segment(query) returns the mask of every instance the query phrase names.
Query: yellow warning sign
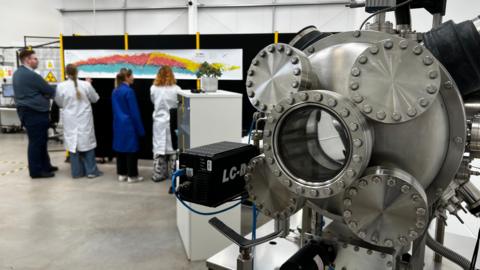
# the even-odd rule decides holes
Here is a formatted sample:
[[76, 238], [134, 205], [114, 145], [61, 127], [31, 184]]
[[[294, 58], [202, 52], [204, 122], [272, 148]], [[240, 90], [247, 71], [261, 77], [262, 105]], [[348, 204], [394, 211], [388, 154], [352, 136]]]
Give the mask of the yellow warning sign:
[[55, 68], [54, 61], [52, 60], [47, 60], [46, 63], [46, 68], [49, 70], [51, 70]]
[[57, 80], [54, 74], [50, 71], [45, 78], [46, 81], [52, 83], [58, 82], [57, 81]]

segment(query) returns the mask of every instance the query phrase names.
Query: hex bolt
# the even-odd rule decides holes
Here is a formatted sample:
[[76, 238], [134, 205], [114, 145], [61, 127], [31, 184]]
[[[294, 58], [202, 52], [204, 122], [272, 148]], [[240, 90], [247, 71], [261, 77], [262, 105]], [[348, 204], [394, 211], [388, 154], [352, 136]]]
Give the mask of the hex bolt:
[[283, 181], [283, 182], [285, 186], [290, 187], [292, 186], [292, 182], [290, 180], [286, 179]]
[[297, 76], [301, 74], [301, 70], [299, 68], [295, 68], [293, 72], [293, 74]]
[[275, 105], [274, 109], [275, 109], [276, 112], [281, 113], [283, 110], [283, 106], [281, 105]]
[[408, 47], [408, 41], [406, 40], [401, 40], [399, 43], [399, 47], [402, 49], [407, 49]]
[[273, 158], [269, 157], [268, 159], [267, 157], [267, 163], [272, 164], [274, 164], [274, 162]]
[[[244, 180], [247, 182], [249, 182], [251, 179], [251, 174], [247, 174], [244, 176]], [[250, 165], [249, 168], [251, 168]]]
[[438, 76], [438, 72], [435, 70], [433, 70], [429, 72], [429, 78], [432, 79], [436, 79]]
[[408, 193], [410, 190], [410, 186], [406, 185], [402, 185], [401, 190], [402, 193]]
[[398, 238], [401, 243], [406, 243], [407, 242], [407, 238], [405, 236], [401, 235], [400, 234], [399, 238]]
[[417, 202], [420, 200], [420, 196], [417, 194], [413, 194], [411, 198], [412, 198], [412, 201]]
[[426, 209], [424, 208], [417, 208], [416, 210], [416, 214], [419, 216], [424, 216], [426, 213]]
[[414, 117], [417, 113], [416, 109], [414, 108], [409, 108], [407, 111], [407, 115], [411, 117]]
[[296, 81], [292, 83], [292, 87], [294, 88], [298, 88], [299, 87], [299, 83], [300, 82]]
[[454, 138], [455, 143], [459, 144], [463, 143], [463, 139], [460, 137], [458, 136]]
[[352, 212], [350, 210], [346, 210], [343, 212], [343, 216], [348, 219], [349, 218], [352, 216]]
[[368, 186], [368, 182], [365, 180], [363, 179], [359, 181], [359, 186], [362, 188], [364, 188]]
[[389, 39], [390, 40], [386, 40], [384, 43], [384, 48], [388, 49], [392, 49], [393, 47], [393, 41]]
[[337, 182], [337, 185], [342, 189], [346, 188], [345, 187], [345, 182], [341, 180]]
[[260, 103], [260, 101], [256, 99], [254, 100], [253, 101], [254, 106], [258, 106]]
[[383, 111], [378, 111], [376, 114], [376, 118], [380, 120], [384, 120], [386, 117], [386, 113]]
[[335, 107], [337, 105], [337, 101], [334, 99], [332, 98], [327, 101], [327, 105], [330, 107]]
[[399, 112], [394, 112], [392, 115], [392, 119], [395, 121], [400, 121], [402, 117], [401, 114], [397, 113]]
[[265, 57], [266, 55], [266, 53], [263, 49], [260, 53], [261, 58], [262, 57]]
[[355, 91], [355, 90], [359, 89], [359, 83], [358, 82], [354, 82], [350, 84], [350, 89]]
[[425, 224], [425, 222], [419, 220], [418, 222], [417, 220], [416, 227], [420, 229], [424, 228]]
[[255, 72], [253, 71], [255, 70], [250, 69], [248, 72], [249, 77], [250, 76], [253, 76]]
[[355, 196], [359, 193], [358, 192], [356, 188], [350, 188], [348, 192], [349, 195], [351, 196]]
[[373, 253], [373, 251], [369, 249], [368, 251], [367, 249], [367, 254], [370, 255], [374, 254]]
[[361, 36], [361, 32], [358, 30], [357, 30], [353, 32], [353, 36], [356, 38], [359, 38]]
[[370, 105], [366, 104], [363, 106], [363, 111], [368, 114], [372, 112], [372, 107]]
[[319, 93], [315, 93], [317, 94], [314, 94], [313, 99], [314, 97], [314, 100], [318, 102], [322, 100], [323, 99], [323, 95]]
[[357, 148], [362, 146], [363, 145], [363, 141], [360, 139], [354, 139], [353, 142], [354, 146], [357, 147]]
[[250, 89], [246, 91], [248, 92], [247, 93], [248, 97], [253, 98], [255, 96], [255, 92]]
[[435, 94], [437, 91], [438, 90], [436, 86], [434, 85], [428, 85], [426, 88], [427, 93], [431, 94]]
[[303, 194], [305, 192], [303, 188], [304, 187], [299, 186], [296, 188], [296, 192], [300, 194]]
[[355, 163], [360, 163], [362, 161], [362, 157], [358, 155], [354, 155], [352, 158]]
[[315, 51], [315, 47], [311, 46], [313, 47], [309, 47], [308, 50], [309, 53], [314, 53]]
[[355, 252], [357, 252], [361, 249], [357, 246], [355, 246], [354, 249]]
[[345, 198], [343, 201], [344, 206], [349, 207], [351, 206], [352, 202], [353, 201], [349, 198]]
[[275, 47], [273, 45], [268, 47], [268, 51], [272, 53], [275, 51]]
[[316, 190], [312, 189], [311, 191], [310, 189], [310, 195], [313, 197], [318, 197], [319, 193], [318, 190]]
[[423, 59], [423, 63], [428, 66], [432, 65], [434, 61], [432, 57], [430, 56], [425, 56]]
[[444, 83], [444, 87], [448, 89], [452, 89], [453, 87], [453, 83], [450, 81], [448, 81]]
[[308, 99], [308, 94], [307, 94], [303, 92], [299, 94], [299, 96], [300, 100], [304, 101]]
[[353, 101], [356, 103], [360, 103], [365, 99], [360, 95], [357, 94], [353, 96]]
[[267, 109], [267, 105], [263, 104], [261, 104], [260, 107], [262, 111], [265, 111]]
[[423, 53], [423, 47], [420, 45], [418, 45], [413, 48], [413, 53], [417, 55], [419, 55]]
[[332, 189], [328, 188], [326, 188], [322, 190], [322, 193], [327, 196], [332, 194], [332, 192], [333, 194]]
[[358, 60], [360, 64], [366, 64], [368, 61], [368, 57], [364, 55], [362, 55], [358, 58], [360, 59]]
[[390, 261], [388, 261], [386, 265], [387, 265], [387, 267], [391, 268], [393, 265], [394, 264]]
[[373, 47], [372, 45], [369, 49], [370, 53], [374, 55], [378, 53], [379, 52], [379, 48], [375, 45]]
[[257, 59], [254, 59], [252, 62], [253, 65], [256, 66], [260, 63], [259, 62]]
[[271, 148], [272, 147], [268, 144], [264, 144], [263, 148], [265, 149], [263, 150], [270, 150]]
[[299, 58], [297, 57], [295, 57], [291, 59], [291, 63], [293, 64], [297, 64], [299, 62]]
[[391, 178], [390, 177], [387, 181], [387, 185], [391, 187], [395, 186], [396, 184], [396, 183], [395, 179]]
[[292, 97], [288, 97], [286, 100], [287, 104], [291, 105], [295, 102], [293, 98]]
[[382, 182], [382, 181], [381, 177], [377, 176], [375, 176], [372, 178], [372, 182], [376, 184], [378, 184]]
[[271, 131], [269, 130], [264, 130], [264, 134], [266, 137], [270, 137], [271, 135]]
[[350, 130], [353, 131], [357, 131], [359, 127], [358, 128], [358, 124], [354, 123], [351, 123], [349, 126]]
[[293, 53], [292, 49], [288, 48], [286, 51], [286, 55], [289, 56], [291, 56]]
[[371, 240], [373, 243], [377, 243], [378, 241], [378, 237], [376, 232], [375, 234], [371, 236]]
[[409, 236], [412, 238], [417, 238], [418, 237], [418, 233], [416, 231], [412, 230], [410, 231], [409, 232]]
[[425, 108], [426, 107], [429, 105], [429, 101], [424, 98], [420, 98], [419, 101], [420, 106]]
[[356, 174], [357, 173], [353, 170], [347, 170], [346, 175], [349, 177], [354, 177]]
[[282, 44], [278, 44], [280, 45], [277, 45], [277, 49], [280, 53], [281, 52], [284, 50], [284, 46]]
[[354, 67], [353, 69], [352, 67], [351, 74], [351, 75], [356, 77], [360, 76], [361, 72], [359, 68], [358, 67]]
[[247, 81], [247, 87], [252, 87], [253, 85], [253, 81], [249, 81], [251, 80]]
[[350, 111], [347, 109], [343, 109], [340, 114], [341, 114], [342, 117], [348, 117], [350, 115]]

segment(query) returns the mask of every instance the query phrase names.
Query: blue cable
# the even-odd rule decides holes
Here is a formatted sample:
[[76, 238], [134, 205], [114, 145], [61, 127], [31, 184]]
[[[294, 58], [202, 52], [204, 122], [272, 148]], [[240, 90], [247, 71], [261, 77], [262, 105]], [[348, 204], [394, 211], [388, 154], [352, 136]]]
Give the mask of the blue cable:
[[251, 137], [255, 122], [255, 121], [253, 118], [252, 120], [249, 132], [248, 133], [248, 143], [249, 145], [251, 141]]
[[192, 212], [199, 215], [203, 215], [207, 216], [220, 214], [230, 210], [238, 206], [243, 202], [243, 198], [237, 199], [239, 202], [231, 206], [224, 209], [212, 212], [201, 212], [197, 210], [194, 209], [185, 203], [178, 195], [176, 191], [176, 177], [181, 176], [185, 174], [185, 169], [180, 169], [173, 173], [172, 178], [172, 190], [176, 197], [181, 203], [182, 205]]
[[256, 240], [256, 236], [257, 220], [257, 215], [258, 217], [256, 206], [254, 202], [252, 205], [252, 240]]

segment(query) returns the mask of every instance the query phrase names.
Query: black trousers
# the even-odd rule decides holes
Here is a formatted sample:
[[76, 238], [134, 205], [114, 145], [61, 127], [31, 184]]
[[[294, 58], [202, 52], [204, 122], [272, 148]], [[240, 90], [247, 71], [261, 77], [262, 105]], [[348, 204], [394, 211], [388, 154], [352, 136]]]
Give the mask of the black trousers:
[[51, 171], [52, 167], [48, 151], [48, 140], [49, 118], [49, 112], [40, 112], [24, 107], [18, 107], [17, 112], [22, 124], [27, 129], [28, 143], [28, 156], [29, 172], [31, 177], [40, 176]]
[[137, 177], [138, 175], [138, 161], [137, 154], [135, 153], [117, 153], [117, 174], [120, 175], [131, 177]]

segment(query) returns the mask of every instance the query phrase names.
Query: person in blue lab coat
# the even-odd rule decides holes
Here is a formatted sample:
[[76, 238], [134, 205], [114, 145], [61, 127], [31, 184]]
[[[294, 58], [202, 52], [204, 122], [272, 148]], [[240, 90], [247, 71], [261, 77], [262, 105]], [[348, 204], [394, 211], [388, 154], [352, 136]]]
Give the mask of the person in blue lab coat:
[[145, 136], [145, 133], [140, 114], [136, 97], [134, 91], [130, 86], [135, 80], [131, 69], [123, 69], [116, 75], [116, 87], [113, 91], [112, 96], [113, 124], [113, 149], [117, 154], [117, 172], [119, 181], [126, 181], [130, 183], [143, 181], [143, 177], [138, 174], [137, 153], [139, 149], [139, 137]]

